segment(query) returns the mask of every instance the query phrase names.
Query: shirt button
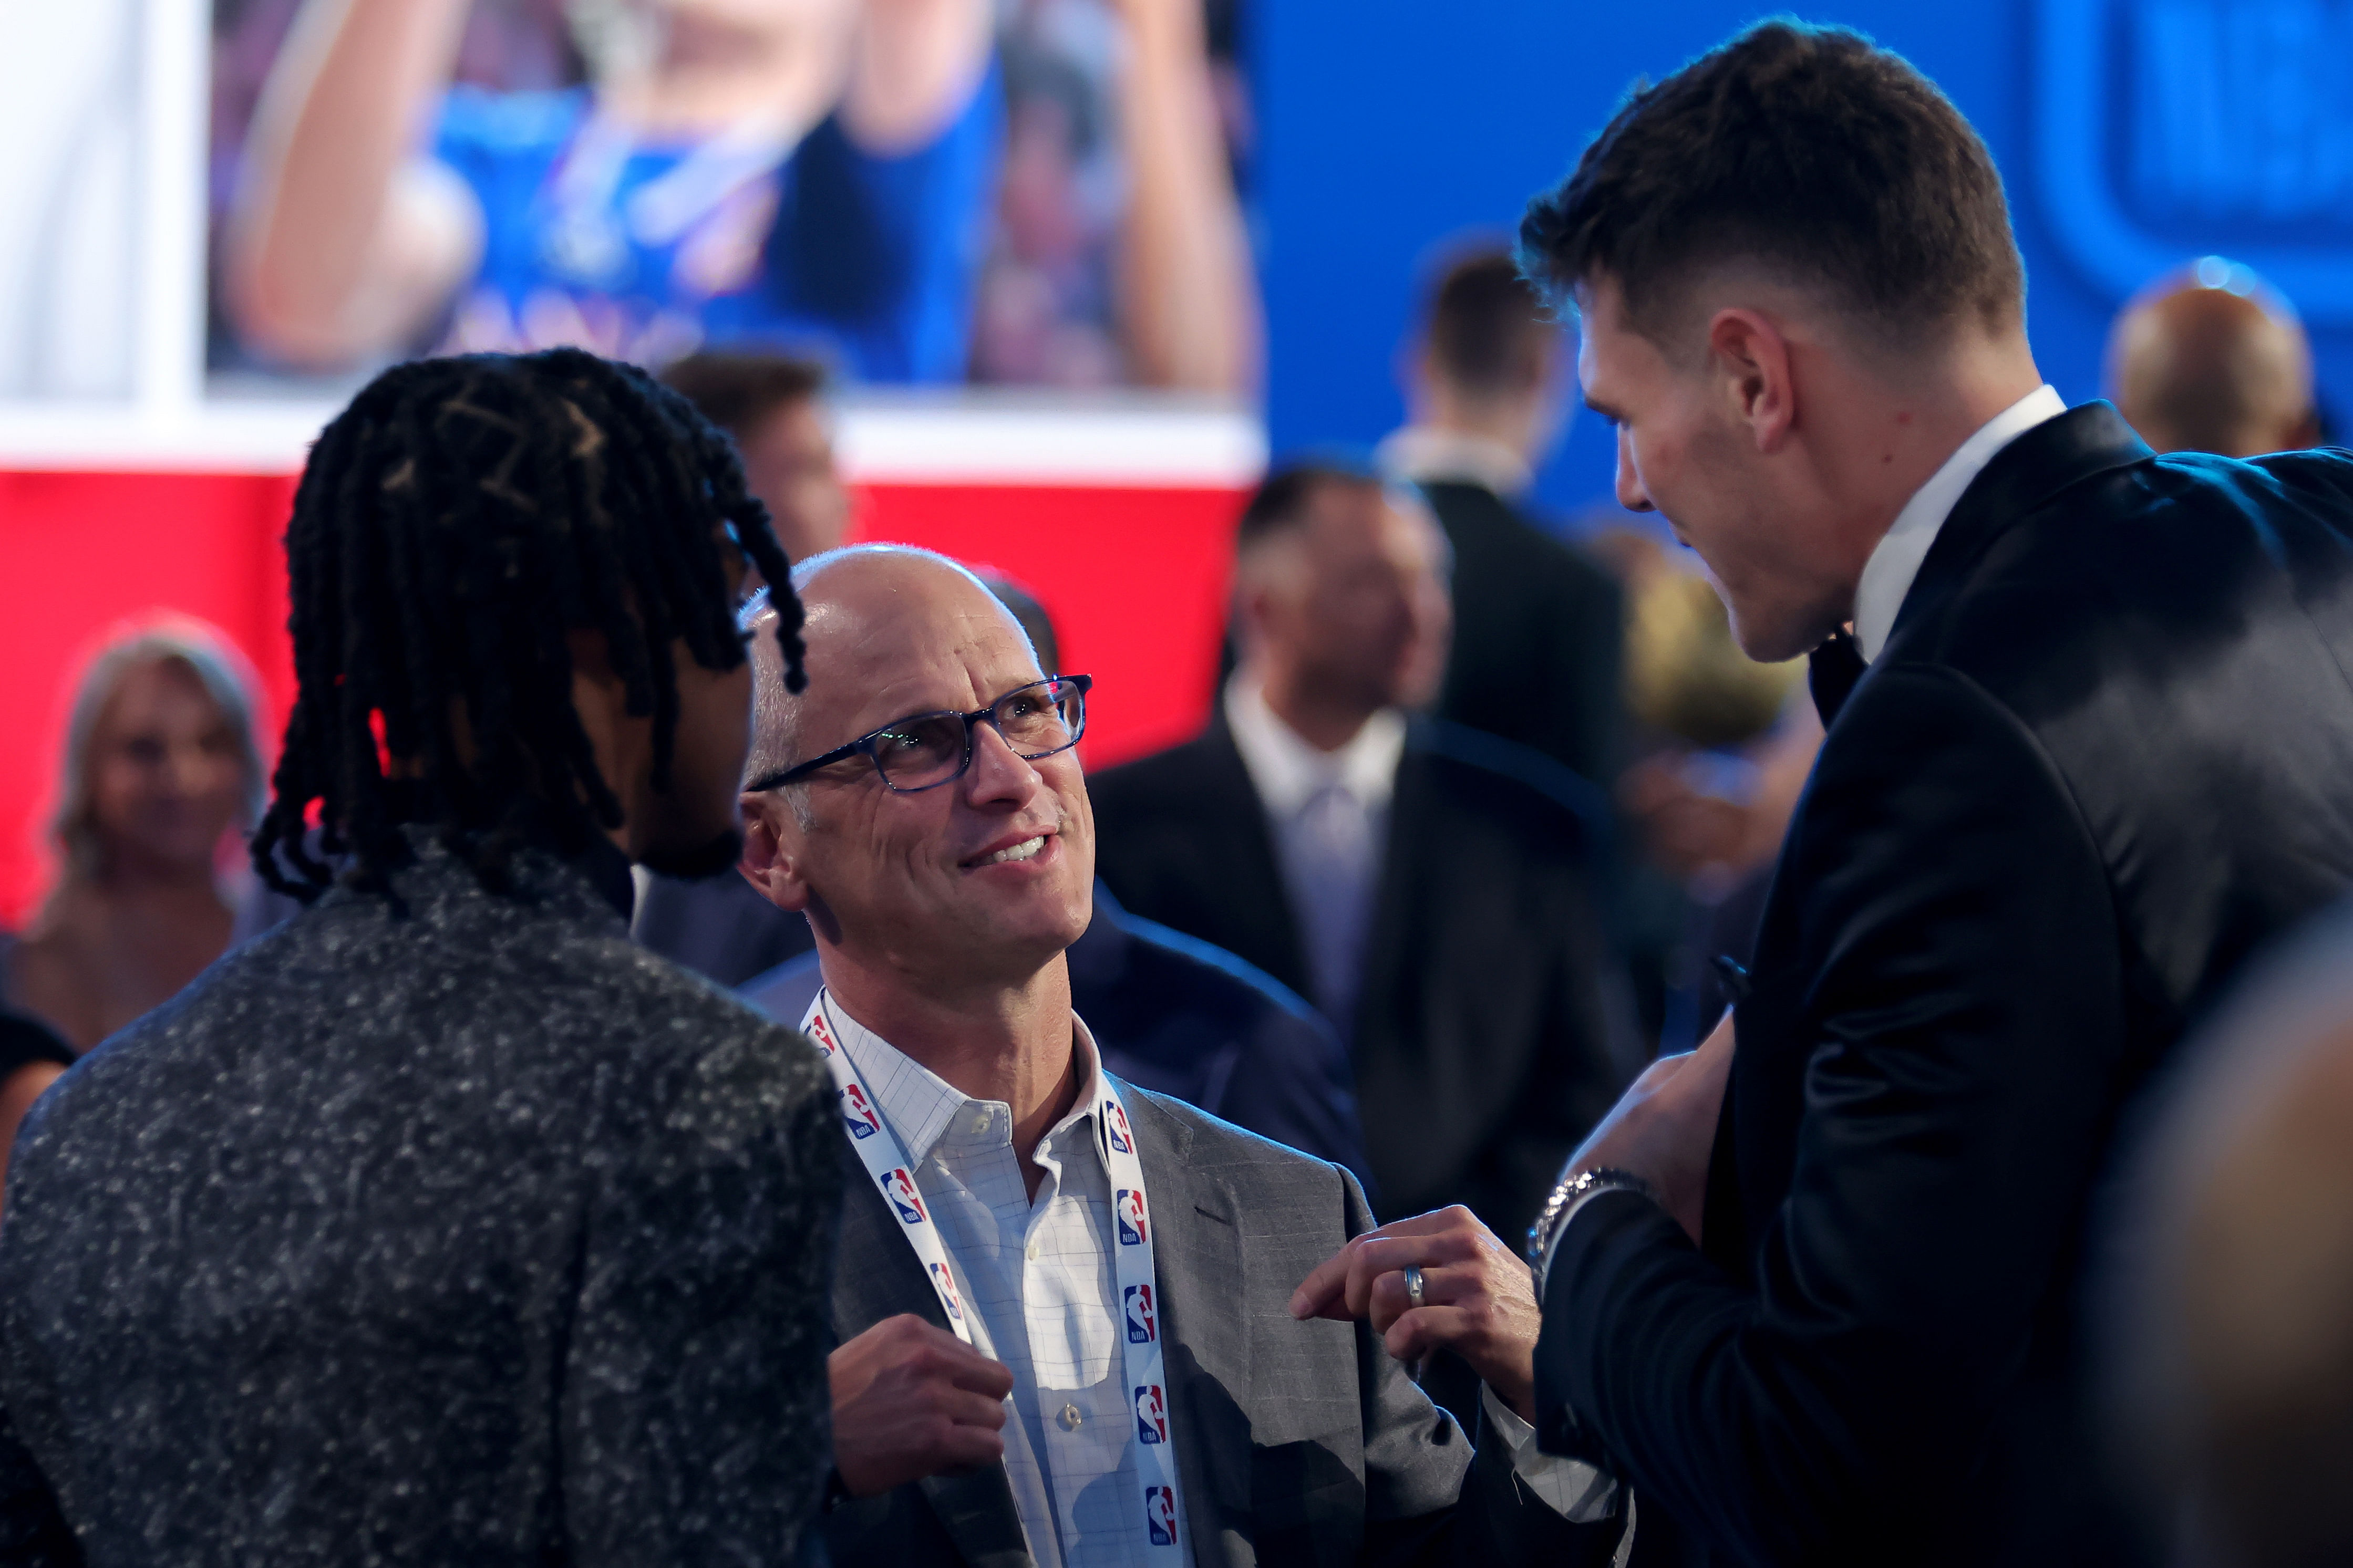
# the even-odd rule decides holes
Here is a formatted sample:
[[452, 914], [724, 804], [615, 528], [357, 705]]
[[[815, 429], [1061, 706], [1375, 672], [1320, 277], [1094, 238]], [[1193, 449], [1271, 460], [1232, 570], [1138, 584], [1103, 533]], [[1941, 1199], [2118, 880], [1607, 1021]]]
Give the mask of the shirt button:
[[1041, 1249], [1039, 1243], [1032, 1240], [1026, 1248], [1026, 1256], [1029, 1260], [1035, 1261], [1039, 1258]]
[[1083, 1419], [1082, 1414], [1075, 1405], [1066, 1403], [1060, 1414], [1060, 1421], [1066, 1430], [1076, 1430], [1081, 1425]]

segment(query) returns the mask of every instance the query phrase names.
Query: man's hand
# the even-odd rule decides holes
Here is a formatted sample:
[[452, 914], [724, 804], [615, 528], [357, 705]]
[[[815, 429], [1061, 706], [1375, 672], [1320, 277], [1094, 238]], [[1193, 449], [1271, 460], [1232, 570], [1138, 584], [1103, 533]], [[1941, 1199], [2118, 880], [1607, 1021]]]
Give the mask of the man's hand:
[[1735, 1047], [1733, 1020], [1730, 1014], [1695, 1051], [1662, 1058], [1651, 1064], [1570, 1159], [1570, 1174], [1603, 1166], [1624, 1170], [1651, 1183], [1670, 1213], [1696, 1242], [1699, 1237], [1710, 1158]]
[[[1392, 1357], [1416, 1363], [1435, 1348], [1449, 1348], [1463, 1358], [1510, 1407], [1533, 1424], [1533, 1354], [1541, 1324], [1530, 1268], [1465, 1208], [1457, 1205], [1384, 1226], [1356, 1237], [1303, 1281], [1289, 1304], [1295, 1319], [1368, 1320]], [[1421, 1268], [1425, 1305], [1412, 1309], [1403, 1270], [1409, 1264]]]
[[908, 1313], [881, 1321], [835, 1350], [828, 1359], [837, 1469], [851, 1497], [869, 1498], [923, 1477], [993, 1463], [1003, 1456], [1004, 1400], [1012, 1390], [1012, 1374], [1004, 1365], [982, 1355], [953, 1334]]

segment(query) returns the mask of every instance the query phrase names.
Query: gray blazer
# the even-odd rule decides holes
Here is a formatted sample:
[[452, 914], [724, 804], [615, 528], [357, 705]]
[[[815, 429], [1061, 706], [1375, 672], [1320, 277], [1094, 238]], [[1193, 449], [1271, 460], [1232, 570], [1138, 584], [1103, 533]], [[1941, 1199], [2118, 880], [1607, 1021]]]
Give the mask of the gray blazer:
[[[1286, 1303], [1306, 1273], [1373, 1223], [1356, 1182], [1343, 1171], [1123, 1081], [1158, 1226], [1155, 1250], [1175, 1445], [1197, 1568], [1249, 1568], [1254, 1564], [1433, 1564], [1453, 1563], [1607, 1563], [1616, 1544], [1617, 1521], [1571, 1525], [1518, 1485], [1501, 1443], [1476, 1456], [1454, 1419], [1432, 1405], [1364, 1324], [1293, 1321]], [[836, 1568], [965, 1563], [972, 1568], [1020, 1568], [1032, 1563], [1002, 1464], [843, 1504], [827, 1519], [827, 1542]], [[836, 1331], [845, 1341], [894, 1314], [911, 1313], [946, 1326], [912, 1249], [843, 1140], [849, 1180], [834, 1290]]]

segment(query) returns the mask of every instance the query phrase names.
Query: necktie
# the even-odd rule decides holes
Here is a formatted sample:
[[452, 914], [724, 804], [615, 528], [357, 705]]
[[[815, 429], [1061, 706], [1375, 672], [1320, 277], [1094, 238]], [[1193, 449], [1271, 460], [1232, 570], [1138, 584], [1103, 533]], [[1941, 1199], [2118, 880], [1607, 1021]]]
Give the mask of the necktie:
[[1300, 807], [1286, 846], [1298, 923], [1316, 1003], [1345, 1040], [1349, 1037], [1359, 979], [1363, 943], [1369, 920], [1377, 858], [1370, 815], [1354, 794], [1334, 782], [1318, 790]]
[[1867, 668], [1854, 637], [1843, 627], [1810, 652], [1809, 678], [1811, 694], [1824, 728], [1828, 729]]

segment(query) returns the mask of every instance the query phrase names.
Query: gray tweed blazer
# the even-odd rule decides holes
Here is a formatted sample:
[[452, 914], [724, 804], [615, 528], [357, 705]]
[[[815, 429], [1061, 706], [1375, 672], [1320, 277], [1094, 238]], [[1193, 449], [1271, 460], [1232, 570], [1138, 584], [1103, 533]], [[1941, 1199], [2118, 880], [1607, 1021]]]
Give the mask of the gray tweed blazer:
[[581, 863], [525, 852], [511, 896], [491, 896], [464, 865], [417, 835], [421, 863], [394, 877], [394, 897], [343, 889], [217, 963], [178, 999], [98, 1047], [44, 1097], [17, 1142], [0, 1233], [0, 1562], [110, 1564], [614, 1564], [790, 1562], [829, 1464], [827, 1309], [840, 1193], [831, 1083], [808, 1044], [628, 942], [624, 917]]

